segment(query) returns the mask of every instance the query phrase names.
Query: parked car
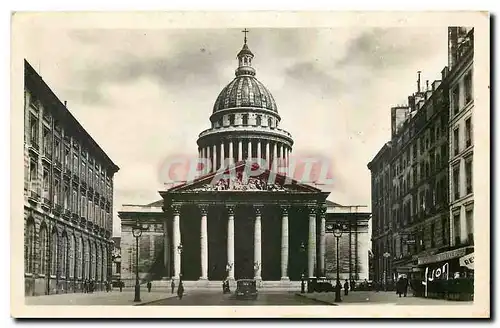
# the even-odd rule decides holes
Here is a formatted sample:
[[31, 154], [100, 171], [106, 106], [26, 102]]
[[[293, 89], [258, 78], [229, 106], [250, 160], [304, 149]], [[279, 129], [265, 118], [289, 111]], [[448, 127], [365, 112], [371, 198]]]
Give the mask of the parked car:
[[248, 299], [253, 299], [253, 300], [257, 299], [258, 294], [256, 286], [256, 280], [252, 279], [240, 279], [242, 280], [237, 280], [236, 284], [236, 288], [235, 295], [237, 299], [241, 298]]
[[311, 292], [331, 292], [335, 291], [335, 287], [334, 285], [335, 283], [325, 277], [320, 277], [318, 278], [310, 278], [308, 282], [308, 287], [309, 285], [308, 291]]

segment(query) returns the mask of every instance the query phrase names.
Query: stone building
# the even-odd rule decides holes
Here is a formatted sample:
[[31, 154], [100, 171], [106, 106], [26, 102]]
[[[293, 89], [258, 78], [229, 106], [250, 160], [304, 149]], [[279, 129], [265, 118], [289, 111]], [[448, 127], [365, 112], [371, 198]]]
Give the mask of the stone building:
[[[330, 221], [350, 223], [340, 242], [342, 274], [363, 279], [368, 278], [368, 251], [369, 241], [367, 225], [370, 214], [348, 206], [335, 206], [326, 200], [329, 194], [313, 186], [294, 180], [288, 172], [293, 143], [292, 135], [280, 127], [281, 119], [274, 98], [264, 85], [255, 78], [256, 72], [252, 66], [253, 54], [244, 39], [244, 44], [237, 56], [238, 62], [234, 80], [223, 89], [217, 98], [210, 117], [211, 127], [200, 133], [197, 143], [199, 158], [205, 163], [198, 178], [159, 192], [163, 200], [147, 205], [125, 205], [119, 213], [122, 227], [122, 278], [134, 284], [136, 258], [138, 258], [141, 280], [178, 279], [204, 284], [225, 279], [255, 278], [260, 281], [286, 285], [300, 280], [302, 275], [309, 277], [330, 275], [336, 267], [331, 265], [332, 237], [325, 230]], [[148, 225], [140, 238], [139, 253], [137, 257], [132, 229], [135, 224]]]
[[102, 282], [108, 279], [111, 267], [110, 250], [112, 230], [113, 186], [113, 176], [119, 169], [59, 100], [29, 63], [25, 61], [24, 118], [24, 227], [25, 295], [37, 295], [81, 291], [83, 280], [94, 280], [98, 288], [102, 288]]
[[372, 236], [374, 260], [374, 279], [383, 282], [392, 283], [399, 274], [406, 274], [415, 279], [424, 279], [424, 271], [446, 265], [447, 274], [464, 271], [458, 259], [473, 252], [473, 245], [472, 134], [471, 112], [473, 107], [472, 78], [473, 30], [451, 27], [449, 31], [449, 65], [441, 71], [442, 79], [421, 90], [419, 73], [417, 92], [408, 97], [408, 105], [395, 107], [391, 109], [392, 139], [384, 145], [368, 166], [372, 174], [372, 209], [373, 215]]

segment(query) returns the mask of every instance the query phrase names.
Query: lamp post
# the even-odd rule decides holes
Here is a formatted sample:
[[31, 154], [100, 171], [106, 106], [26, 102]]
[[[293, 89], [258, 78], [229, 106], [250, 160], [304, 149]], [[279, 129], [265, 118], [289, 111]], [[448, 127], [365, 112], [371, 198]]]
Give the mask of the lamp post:
[[135, 291], [134, 302], [141, 302], [140, 293], [139, 269], [139, 239], [142, 235], [142, 231], [147, 229], [147, 226], [144, 227], [136, 224], [132, 229], [133, 236], [136, 238], [136, 276]]
[[177, 250], [181, 258], [181, 263], [180, 267], [179, 280], [180, 280], [179, 285], [182, 284], [182, 258], [183, 246], [181, 242], [177, 247]]
[[301, 293], [305, 293], [305, 280], [304, 282], [305, 276], [305, 265], [306, 261], [304, 260], [304, 256], [306, 249], [304, 242], [301, 242], [300, 247], [301, 258], [304, 263], [304, 268], [302, 269], [301, 280]]
[[335, 294], [335, 302], [341, 302], [342, 300], [340, 295], [341, 289], [340, 277], [339, 258], [339, 240], [342, 235], [343, 231], [347, 230], [347, 226], [344, 224], [340, 224], [338, 223], [334, 225], [335, 226], [329, 225], [329, 229], [333, 229], [333, 234], [336, 239], [336, 262], [337, 272]]

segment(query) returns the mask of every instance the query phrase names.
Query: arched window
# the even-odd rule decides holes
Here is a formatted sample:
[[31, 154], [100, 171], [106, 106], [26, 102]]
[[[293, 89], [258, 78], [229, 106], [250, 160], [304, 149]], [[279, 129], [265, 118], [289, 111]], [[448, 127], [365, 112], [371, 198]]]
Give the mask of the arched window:
[[257, 126], [261, 126], [262, 122], [261, 115], [257, 115], [256, 118], [256, 124]]
[[59, 240], [58, 239], [58, 235], [56, 230], [55, 229], [52, 233], [51, 244], [50, 243], [51, 248], [51, 252], [50, 254], [51, 258], [51, 262], [50, 271], [51, 276], [56, 276], [57, 274], [58, 254], [58, 244]]
[[96, 279], [97, 281], [101, 281], [101, 254], [101, 249], [99, 244], [97, 244], [96, 249]]
[[96, 276], [96, 250], [95, 243], [93, 242], [90, 243], [91, 260], [90, 265], [91, 265], [90, 272], [90, 278], [91, 280], [95, 280]]
[[80, 279], [82, 278], [83, 269], [84, 257], [83, 241], [82, 237], [79, 237], [78, 240], [77, 248], [76, 252], [77, 256], [76, 257], [76, 266], [77, 278]]
[[84, 248], [84, 276], [83, 274], [84, 279], [89, 279], [90, 277], [90, 257], [89, 242], [87, 239], [84, 244], [85, 245]]
[[39, 273], [42, 274], [47, 274], [47, 229], [45, 225], [43, 225], [40, 230], [39, 235], [40, 244], [39, 247], [40, 255], [39, 253], [40, 261], [40, 266]]
[[105, 244], [102, 248], [102, 256], [103, 262], [102, 266], [103, 274], [103, 280], [108, 280], [107, 260], [107, 250]]
[[68, 238], [66, 234], [62, 235], [61, 249], [60, 253], [61, 255], [60, 263], [61, 263], [60, 267], [61, 277], [66, 277], [67, 273], [67, 268], [68, 248]]
[[74, 276], [75, 270], [75, 256], [76, 252], [75, 245], [75, 239], [74, 235], [71, 235], [70, 239], [69, 252], [69, 272], [68, 276], [71, 278], [75, 277]]
[[268, 118], [268, 126], [271, 127], [272, 125], [272, 118]]
[[242, 124], [244, 125], [248, 125], [248, 114], [243, 114], [242, 117]]
[[28, 273], [33, 273], [34, 269], [34, 254], [35, 227], [34, 222], [30, 220], [27, 225], [25, 235], [25, 272]]
[[234, 114], [230, 114], [229, 117], [229, 121], [230, 125], [234, 125], [235, 123], [235, 116]]

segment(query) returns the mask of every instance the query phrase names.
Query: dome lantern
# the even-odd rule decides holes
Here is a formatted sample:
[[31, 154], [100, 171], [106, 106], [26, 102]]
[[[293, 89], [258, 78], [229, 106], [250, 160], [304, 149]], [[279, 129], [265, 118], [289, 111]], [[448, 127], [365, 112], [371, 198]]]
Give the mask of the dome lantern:
[[241, 32], [245, 33], [244, 42], [244, 44], [237, 56], [239, 65], [235, 73], [236, 76], [247, 75], [255, 76], [255, 70], [252, 66], [252, 60], [254, 56], [247, 44], [247, 38], [245, 34], [249, 32], [246, 28]]

